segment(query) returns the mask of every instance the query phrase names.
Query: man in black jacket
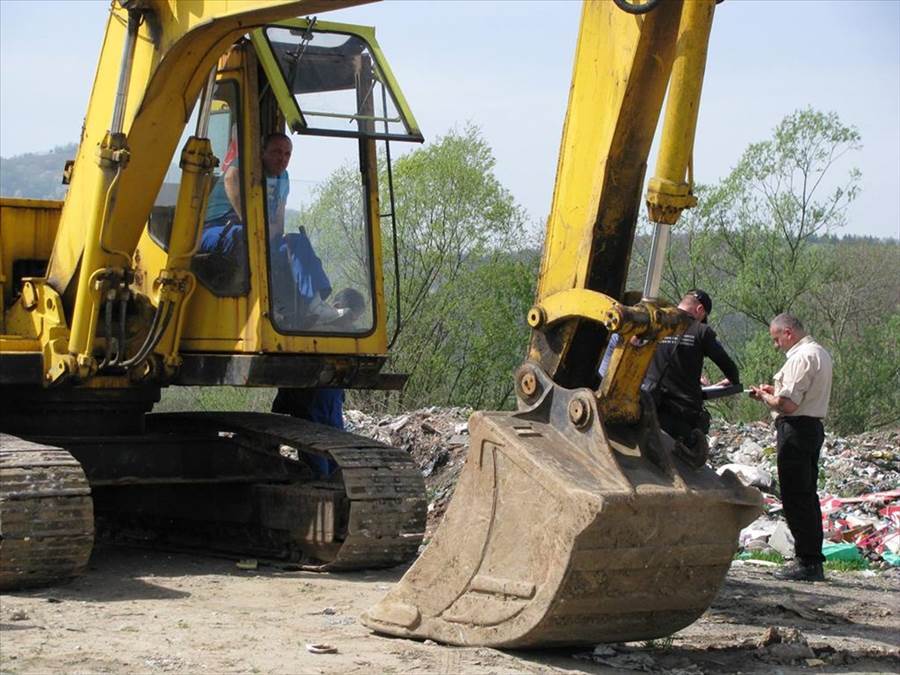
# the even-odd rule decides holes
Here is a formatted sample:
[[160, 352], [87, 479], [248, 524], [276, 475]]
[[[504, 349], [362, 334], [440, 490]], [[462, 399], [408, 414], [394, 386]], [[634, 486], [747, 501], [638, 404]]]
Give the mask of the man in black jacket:
[[681, 299], [678, 308], [692, 317], [693, 321], [683, 334], [664, 338], [658, 345], [644, 382], [644, 388], [653, 393], [661, 428], [686, 447], [688, 453], [685, 458], [698, 466], [705, 462], [708, 451], [705, 434], [709, 431], [709, 414], [704, 410], [701, 383], [704, 357], [710, 357], [726, 377], [718, 385], [739, 384], [738, 368], [718, 341], [715, 331], [705, 323], [712, 307], [711, 297], [703, 290], [696, 289], [688, 292]]

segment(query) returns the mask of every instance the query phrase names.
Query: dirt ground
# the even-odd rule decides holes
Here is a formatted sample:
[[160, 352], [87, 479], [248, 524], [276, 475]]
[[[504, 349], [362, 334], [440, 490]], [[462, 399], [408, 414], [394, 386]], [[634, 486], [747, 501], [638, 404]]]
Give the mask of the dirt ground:
[[[828, 583], [807, 584], [776, 582], [767, 566], [735, 563], [717, 600], [701, 620], [666, 641], [589, 649], [570, 649], [539, 652], [507, 652], [484, 648], [456, 648], [373, 635], [355, 619], [401, 577], [403, 569], [335, 575], [290, 571], [263, 565], [254, 570], [239, 570], [234, 560], [142, 550], [104, 547], [95, 551], [88, 575], [66, 585], [0, 595], [0, 673], [88, 672], [279, 673], [602, 673], [637, 671], [685, 673], [751, 672], [900, 672], [900, 573], [830, 573]], [[767, 628], [779, 627], [784, 643], [759, 647]], [[324, 642], [337, 648], [337, 654], [311, 654], [305, 645]]]

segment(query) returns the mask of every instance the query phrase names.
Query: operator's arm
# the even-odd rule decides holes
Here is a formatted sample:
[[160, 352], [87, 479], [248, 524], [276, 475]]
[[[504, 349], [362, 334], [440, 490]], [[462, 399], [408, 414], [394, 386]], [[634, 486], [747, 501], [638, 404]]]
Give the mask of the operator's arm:
[[240, 180], [240, 172], [237, 166], [233, 163], [226, 171], [222, 178], [224, 189], [229, 201], [238, 217], [243, 221], [243, 215], [241, 199]]
[[[737, 366], [727, 353], [718, 340], [715, 331], [710, 328], [704, 331], [702, 344], [704, 355], [712, 360], [720, 369], [730, 384], [740, 384], [740, 379], [739, 372]], [[724, 380], [716, 384], [725, 384]]]
[[285, 232], [286, 203], [289, 192], [289, 177], [287, 171], [275, 178], [271, 177], [266, 178], [267, 193], [274, 191], [274, 198], [271, 196], [267, 197], [267, 214], [269, 239], [272, 246], [281, 245]]
[[280, 242], [284, 235], [285, 225], [285, 204], [282, 202], [277, 205], [273, 212], [269, 214], [269, 235], [272, 242]]

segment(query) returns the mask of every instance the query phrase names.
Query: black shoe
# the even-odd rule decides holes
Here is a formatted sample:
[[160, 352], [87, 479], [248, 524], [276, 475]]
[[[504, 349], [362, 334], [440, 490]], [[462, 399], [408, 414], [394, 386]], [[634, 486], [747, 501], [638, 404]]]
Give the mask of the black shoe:
[[781, 568], [774, 573], [774, 577], [779, 580], [812, 582], [825, 580], [822, 564], [820, 563], [806, 564], [796, 561]]
[[704, 466], [709, 456], [709, 447], [706, 436], [701, 430], [694, 429], [685, 441], [676, 441], [674, 448], [675, 452], [694, 469]]

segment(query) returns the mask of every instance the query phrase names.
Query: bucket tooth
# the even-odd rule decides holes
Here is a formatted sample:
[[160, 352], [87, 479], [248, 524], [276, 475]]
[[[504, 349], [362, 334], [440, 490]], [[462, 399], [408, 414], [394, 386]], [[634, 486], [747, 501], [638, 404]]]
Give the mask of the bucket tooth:
[[556, 388], [532, 409], [516, 413], [475, 413], [470, 421], [471, 447], [452, 501], [432, 541], [394, 589], [360, 619], [376, 632], [453, 644], [504, 647], [541, 647], [657, 638], [668, 635], [693, 622], [706, 610], [717, 592], [737, 548], [738, 532], [760, 512], [761, 494], [743, 486], [733, 476], [719, 477], [709, 468], [693, 469], [675, 458], [653, 419], [650, 429], [623, 430], [611, 438], [600, 422], [577, 430], [564, 415], [571, 391]]

